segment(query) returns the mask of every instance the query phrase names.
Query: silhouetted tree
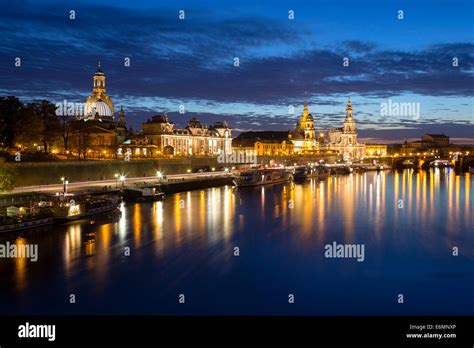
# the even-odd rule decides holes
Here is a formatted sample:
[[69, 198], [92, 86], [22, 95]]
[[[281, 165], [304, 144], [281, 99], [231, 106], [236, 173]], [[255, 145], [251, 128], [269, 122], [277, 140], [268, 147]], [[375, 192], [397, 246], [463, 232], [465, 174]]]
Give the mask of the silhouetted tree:
[[13, 96], [6, 97], [0, 97], [0, 143], [7, 147], [14, 146], [14, 131], [16, 120], [18, 113], [22, 107], [22, 104], [19, 99]]
[[50, 102], [45, 100], [37, 102], [31, 103], [28, 105], [33, 108], [34, 111], [41, 121], [43, 125], [41, 133], [41, 137], [44, 148], [44, 152], [47, 153], [50, 145], [60, 137], [61, 133], [61, 126], [58, 118], [56, 114], [56, 106]]
[[43, 141], [42, 135], [44, 131], [44, 125], [42, 121], [36, 111], [36, 107], [32, 104], [28, 104], [21, 109], [17, 114], [16, 121], [14, 127], [14, 142], [23, 144], [27, 147], [32, 145]]
[[7, 164], [3, 158], [0, 158], [0, 192], [3, 191], [9, 191], [13, 189], [14, 187], [14, 180], [16, 173], [15, 169], [14, 168], [11, 164]]

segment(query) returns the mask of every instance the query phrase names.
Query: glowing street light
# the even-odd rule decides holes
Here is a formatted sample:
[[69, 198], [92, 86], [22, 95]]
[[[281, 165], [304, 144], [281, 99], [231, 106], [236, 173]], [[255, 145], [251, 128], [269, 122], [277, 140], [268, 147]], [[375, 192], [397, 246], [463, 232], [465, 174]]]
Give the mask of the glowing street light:
[[66, 196], [67, 192], [67, 188], [68, 182], [67, 177], [61, 177], [61, 181], [63, 182], [63, 195]]
[[162, 181], [161, 180], [163, 177], [163, 175], [161, 171], [157, 171], [156, 174], [158, 181]]
[[119, 178], [119, 179], [121, 183], [122, 187], [124, 187], [125, 177], [124, 175], [120, 175]]

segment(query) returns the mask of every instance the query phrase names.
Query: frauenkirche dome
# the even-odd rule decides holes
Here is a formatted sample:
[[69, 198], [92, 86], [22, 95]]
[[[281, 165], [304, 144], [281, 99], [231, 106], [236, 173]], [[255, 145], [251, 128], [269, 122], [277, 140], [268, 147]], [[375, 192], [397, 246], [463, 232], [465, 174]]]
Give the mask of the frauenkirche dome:
[[96, 118], [100, 119], [105, 118], [114, 119], [114, 106], [111, 98], [106, 94], [105, 81], [105, 75], [101, 68], [99, 61], [98, 67], [93, 77], [93, 90], [91, 95], [87, 97], [86, 101], [85, 110], [85, 117], [94, 119]]

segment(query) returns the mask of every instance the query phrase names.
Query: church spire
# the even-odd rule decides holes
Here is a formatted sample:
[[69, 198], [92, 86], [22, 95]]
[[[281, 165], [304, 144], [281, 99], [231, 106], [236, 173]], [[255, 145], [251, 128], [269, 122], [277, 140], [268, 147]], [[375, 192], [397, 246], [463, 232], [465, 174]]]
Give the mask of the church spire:
[[308, 108], [307, 102], [305, 99], [303, 113], [303, 118], [307, 118], [307, 117], [309, 113]]
[[120, 108], [118, 120], [118, 125], [121, 127], [125, 128], [126, 124], [126, 120], [122, 105]]
[[93, 77], [93, 92], [100, 94], [105, 94], [106, 90], [105, 89], [105, 75], [101, 69], [101, 64], [99, 60], [97, 69]]
[[346, 109], [346, 118], [352, 118], [352, 107], [350, 99], [350, 95], [348, 98]]

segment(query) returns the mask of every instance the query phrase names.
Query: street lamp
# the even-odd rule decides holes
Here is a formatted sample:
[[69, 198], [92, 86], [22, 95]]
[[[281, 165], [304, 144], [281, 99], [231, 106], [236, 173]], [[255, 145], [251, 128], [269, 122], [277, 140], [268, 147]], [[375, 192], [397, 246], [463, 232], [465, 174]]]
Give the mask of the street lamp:
[[63, 195], [66, 196], [67, 192], [67, 188], [68, 182], [67, 177], [61, 177], [61, 181], [63, 182]]
[[125, 177], [124, 175], [120, 175], [119, 180], [121, 181], [122, 185], [122, 187], [124, 187]]
[[163, 177], [163, 175], [161, 171], [157, 171], [156, 174], [158, 181], [161, 181], [162, 177]]
[[115, 173], [114, 176], [116, 179], [116, 188], [118, 188], [118, 180], [119, 174], [117, 173]]

